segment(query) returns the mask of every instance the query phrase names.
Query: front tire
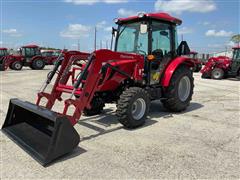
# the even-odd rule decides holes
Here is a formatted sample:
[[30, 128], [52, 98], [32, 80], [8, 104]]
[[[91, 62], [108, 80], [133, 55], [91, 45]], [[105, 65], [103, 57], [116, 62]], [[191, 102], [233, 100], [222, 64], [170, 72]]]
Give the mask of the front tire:
[[45, 61], [41, 59], [37, 59], [33, 60], [33, 61], [30, 67], [35, 70], [42, 70], [45, 66]]
[[148, 93], [143, 89], [138, 87], [129, 87], [131, 88], [125, 90], [121, 95], [119, 101], [118, 99], [116, 114], [120, 123], [127, 128], [135, 128], [141, 126], [145, 123], [146, 117], [149, 111], [150, 103], [150, 97]]
[[224, 75], [224, 71], [220, 68], [214, 68], [211, 73], [211, 78], [214, 79], [219, 80], [223, 79]]
[[174, 73], [172, 77], [169, 85], [165, 91], [164, 97], [166, 97], [166, 99], [162, 100], [163, 106], [167, 109], [174, 112], [179, 112], [185, 110], [189, 105], [192, 98], [193, 91], [194, 85], [193, 83], [194, 79], [191, 71], [188, 67], [184, 66], [180, 66]]
[[91, 102], [91, 108], [89, 109], [85, 108], [83, 111], [83, 114], [86, 116], [93, 116], [101, 113], [105, 105], [103, 100], [102, 99], [98, 97], [94, 97]]
[[22, 69], [23, 65], [21, 62], [17, 61], [15, 62], [13, 62], [10, 67], [11, 67], [12, 70], [17, 70], [18, 71]]

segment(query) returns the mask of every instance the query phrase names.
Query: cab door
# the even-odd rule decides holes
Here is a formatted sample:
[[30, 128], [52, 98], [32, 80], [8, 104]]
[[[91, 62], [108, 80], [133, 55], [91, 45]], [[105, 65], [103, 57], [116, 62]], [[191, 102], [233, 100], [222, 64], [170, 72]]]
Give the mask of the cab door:
[[235, 76], [236, 76], [240, 67], [240, 49], [235, 49], [233, 52], [232, 64], [231, 65], [230, 71], [231, 71], [230, 73]]
[[173, 49], [171, 42], [173, 42], [173, 27], [169, 24], [164, 23], [156, 21], [152, 21], [151, 30], [152, 37], [151, 50], [151, 54], [155, 56], [155, 60], [150, 63], [150, 85], [159, 84], [160, 78], [165, 66], [172, 58], [172, 47]]

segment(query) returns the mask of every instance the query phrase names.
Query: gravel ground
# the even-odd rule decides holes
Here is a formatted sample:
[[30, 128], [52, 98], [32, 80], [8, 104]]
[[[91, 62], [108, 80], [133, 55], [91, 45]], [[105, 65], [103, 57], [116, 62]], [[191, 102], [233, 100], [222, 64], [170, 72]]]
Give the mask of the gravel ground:
[[[71, 155], [60, 159], [51, 165], [45, 168], [40, 165], [19, 147], [9, 139], [5, 135], [1, 133], [0, 143], [1, 147], [1, 179], [57, 179], [64, 178], [68, 179], [72, 178], [91, 179], [133, 178], [138, 179], [161, 178], [174, 179], [179, 178], [240, 179], [239, 151], [240, 143], [240, 131], [239, 127], [240, 113], [240, 81], [233, 79], [226, 79], [221, 81], [201, 79], [199, 73], [194, 74], [195, 80], [195, 86], [193, 99], [187, 111], [180, 113], [171, 113], [166, 111], [158, 101], [152, 102], [148, 121], [145, 126], [134, 130], [128, 130], [123, 128], [117, 121], [115, 115], [115, 106], [110, 104], [105, 107], [104, 113], [98, 116], [90, 117], [82, 117], [81, 120], [75, 127], [81, 138], [81, 142]], [[2, 126], [6, 115], [9, 99], [15, 97], [28, 101], [35, 102], [37, 91], [47, 74], [48, 70], [35, 71], [25, 68], [20, 72], [8, 70], [4, 72], [0, 72], [1, 80], [1, 101], [0, 112], [1, 118], [0, 125]]]

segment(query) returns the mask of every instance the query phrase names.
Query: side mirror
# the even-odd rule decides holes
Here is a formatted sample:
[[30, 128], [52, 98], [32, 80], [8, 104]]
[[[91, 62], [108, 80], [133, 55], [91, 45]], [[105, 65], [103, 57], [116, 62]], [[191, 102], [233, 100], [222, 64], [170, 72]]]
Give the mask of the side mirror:
[[147, 33], [147, 28], [148, 28], [147, 24], [141, 24], [140, 27], [140, 33], [143, 34]]

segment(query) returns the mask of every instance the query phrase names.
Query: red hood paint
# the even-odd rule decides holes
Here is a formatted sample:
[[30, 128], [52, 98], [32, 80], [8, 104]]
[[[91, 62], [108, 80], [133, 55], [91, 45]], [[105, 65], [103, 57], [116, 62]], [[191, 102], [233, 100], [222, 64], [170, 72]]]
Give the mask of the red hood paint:
[[0, 48], [0, 50], [7, 50], [7, 48]]
[[[161, 13], [146, 13], [145, 12], [144, 17], [146, 17], [154, 19], [167, 21], [173, 23], [180, 25], [182, 22], [183, 21], [179, 19], [172, 16], [167, 13], [163, 13], [163, 12]], [[125, 22], [133, 20], [137, 20], [141, 19], [140, 17], [136, 16], [133, 16], [125, 18], [120, 18], [118, 19], [120, 23], [123, 22]]]

